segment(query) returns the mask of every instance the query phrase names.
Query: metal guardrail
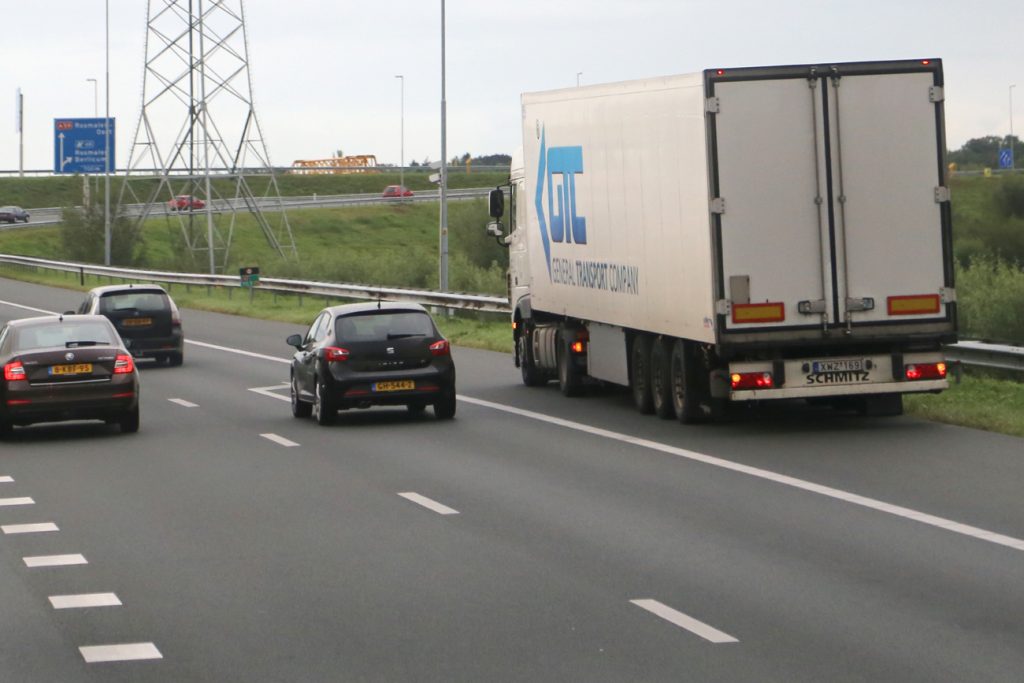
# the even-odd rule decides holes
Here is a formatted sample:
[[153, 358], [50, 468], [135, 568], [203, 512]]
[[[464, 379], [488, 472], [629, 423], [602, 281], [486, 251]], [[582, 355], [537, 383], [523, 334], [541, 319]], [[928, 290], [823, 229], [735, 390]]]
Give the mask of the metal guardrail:
[[[456, 309], [500, 313], [509, 313], [507, 298], [476, 294], [453, 293], [390, 287], [270, 278], [261, 278], [257, 289], [284, 293], [366, 300], [379, 300], [406, 302]], [[240, 278], [226, 275], [195, 274], [145, 270], [56, 261], [13, 255], [0, 254], [0, 263], [6, 263], [66, 272], [78, 273], [83, 280], [85, 274], [129, 280], [174, 284], [241, 288]]]
[[[498, 313], [510, 313], [509, 301], [505, 298], [476, 294], [448, 293], [424, 290], [271, 278], [261, 278], [257, 289], [294, 294], [367, 300], [384, 300], [417, 303], [448, 308]], [[22, 256], [0, 254], [0, 262], [59, 271], [78, 273], [83, 279], [86, 274], [120, 279], [175, 284], [241, 288], [240, 279], [232, 276], [153, 271], [49, 260]], [[1024, 347], [971, 341], [962, 341], [945, 347], [946, 358], [961, 365], [1024, 372]]]

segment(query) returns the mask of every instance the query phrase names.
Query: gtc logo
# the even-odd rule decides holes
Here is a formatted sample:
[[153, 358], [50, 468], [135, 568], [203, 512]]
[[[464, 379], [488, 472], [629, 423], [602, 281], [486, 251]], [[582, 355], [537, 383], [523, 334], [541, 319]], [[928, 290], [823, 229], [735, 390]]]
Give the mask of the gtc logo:
[[[582, 146], [546, 147], [546, 134], [542, 132], [539, 156], [537, 186], [535, 204], [540, 225], [542, 241], [550, 274], [551, 263], [550, 242], [587, 244], [586, 218], [577, 214], [575, 175], [584, 173]], [[543, 198], [545, 186], [547, 190], [547, 212], [544, 206]]]

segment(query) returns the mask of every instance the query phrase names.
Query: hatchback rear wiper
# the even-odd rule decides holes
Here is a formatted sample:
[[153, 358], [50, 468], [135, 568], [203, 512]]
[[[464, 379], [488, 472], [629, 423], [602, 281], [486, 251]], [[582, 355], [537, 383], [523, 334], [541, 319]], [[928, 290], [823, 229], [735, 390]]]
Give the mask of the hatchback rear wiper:
[[386, 338], [390, 340], [393, 339], [414, 337], [423, 337], [427, 335], [419, 333], [389, 333]]

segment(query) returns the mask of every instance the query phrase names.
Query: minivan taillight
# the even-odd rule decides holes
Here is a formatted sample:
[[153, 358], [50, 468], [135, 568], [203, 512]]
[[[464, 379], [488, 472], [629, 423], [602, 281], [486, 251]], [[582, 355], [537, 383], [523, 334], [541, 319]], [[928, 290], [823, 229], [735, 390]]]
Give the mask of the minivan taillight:
[[324, 357], [327, 362], [341, 362], [348, 360], [350, 354], [349, 350], [337, 347], [324, 347]]
[[113, 374], [129, 374], [134, 372], [134, 362], [132, 356], [127, 354], [118, 354], [116, 357], [114, 367]]
[[445, 356], [450, 355], [450, 346], [448, 340], [441, 340], [430, 345], [429, 348], [433, 356]]
[[13, 361], [4, 365], [4, 377], [5, 381], [17, 381], [26, 379], [25, 369], [20, 361]]

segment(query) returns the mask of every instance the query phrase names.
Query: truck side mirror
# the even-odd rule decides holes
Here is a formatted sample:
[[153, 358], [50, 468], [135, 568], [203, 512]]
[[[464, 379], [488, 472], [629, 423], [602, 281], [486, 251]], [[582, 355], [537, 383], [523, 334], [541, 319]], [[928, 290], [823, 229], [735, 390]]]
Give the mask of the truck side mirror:
[[499, 188], [495, 188], [489, 192], [489, 215], [495, 219], [499, 219], [503, 216], [504, 210], [504, 192]]

